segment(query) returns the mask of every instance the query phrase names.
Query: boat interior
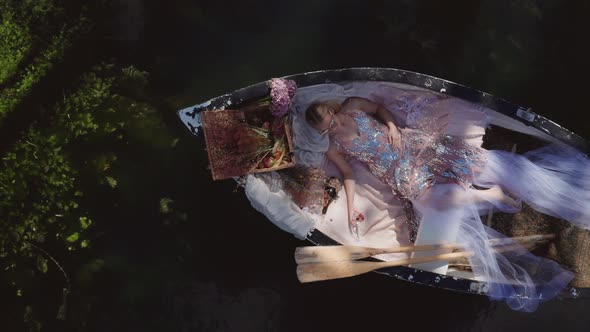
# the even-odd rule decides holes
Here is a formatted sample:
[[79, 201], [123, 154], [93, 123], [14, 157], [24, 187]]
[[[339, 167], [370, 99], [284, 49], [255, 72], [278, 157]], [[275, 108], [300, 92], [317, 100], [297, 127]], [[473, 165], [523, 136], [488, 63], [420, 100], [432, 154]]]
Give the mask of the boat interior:
[[[387, 204], [394, 199], [389, 187], [379, 182], [361, 165], [353, 165], [357, 178], [357, 195], [354, 201], [371, 222], [366, 225], [359, 225], [360, 238], [351, 233], [347, 226], [345, 199], [338, 199], [331, 202], [322, 219], [316, 220], [315, 228], [342, 244], [372, 247], [392, 247], [410, 245], [400, 233], [404, 217], [398, 209]], [[542, 131], [529, 126], [522, 122], [480, 105], [479, 109], [489, 115], [489, 123], [483, 141], [483, 147], [490, 149], [499, 149], [521, 153], [548, 143], [560, 143], [557, 139]], [[524, 208], [521, 212], [514, 214], [501, 213], [492, 209], [480, 216], [486, 225], [500, 232], [508, 232], [507, 236], [516, 234], [521, 235], [529, 235], [513, 227], [505, 228], [516, 220], [528, 220], [538, 224], [550, 221], [530, 209]], [[443, 260], [434, 262], [409, 265], [413, 268], [458, 278], [476, 280], [468, 259], [460, 258], [452, 260]], [[319, 85], [317, 88], [323, 99], [338, 98], [350, 95], [362, 95], [366, 91], [374, 90], [377, 83], [406, 91], [432, 93], [425, 89], [408, 85], [388, 82], [357, 84], [345, 83], [338, 84], [344, 87], [343, 90], [326, 89], [326, 85]], [[415, 245], [424, 245], [448, 243], [448, 230], [442, 229], [436, 224], [420, 225]], [[382, 254], [375, 257], [386, 261], [390, 261], [407, 257], [407, 254]], [[329, 176], [340, 176], [334, 166], [328, 163], [324, 167]], [[447, 253], [451, 250], [423, 253], [415, 253], [410, 257]], [[339, 188], [338, 197], [345, 197], [344, 188]], [[306, 92], [313, 93], [313, 87], [306, 87]], [[543, 247], [536, 251], [541, 252]]]
[[[277, 172], [261, 173], [246, 178], [245, 192], [253, 207], [264, 215], [279, 228], [292, 234], [299, 239], [307, 239], [315, 229], [339, 244], [378, 248], [388, 248], [413, 245], [426, 245], [449, 243], [448, 230], [442, 229], [435, 224], [420, 225], [416, 242], [412, 244], [404, 230], [404, 217], [399, 205], [391, 204], [395, 200], [391, 189], [372, 175], [365, 166], [352, 161], [351, 165], [357, 178], [355, 205], [366, 217], [366, 222], [359, 223], [358, 233], [354, 234], [348, 226], [345, 193], [340, 180], [340, 186], [332, 186], [333, 198], [323, 200], [324, 206], [319, 209], [296, 203], [288, 191], [278, 185], [281, 176], [274, 173], [289, 172], [288, 168]], [[503, 213], [491, 208], [479, 213], [482, 223], [507, 237], [555, 233], [555, 240], [534, 243], [526, 248], [535, 255], [551, 259], [574, 271], [576, 276], [571, 285], [575, 287], [590, 287], [590, 270], [588, 253], [580, 248], [590, 245], [590, 233], [538, 212], [524, 204], [518, 213]], [[345, 81], [298, 87], [290, 112], [291, 125], [295, 147], [294, 156], [297, 165], [322, 160], [326, 142], [315, 144], [312, 136], [305, 137], [303, 113], [312, 100], [342, 100], [353, 95], [375, 100], [374, 90], [399, 91], [415, 96], [422, 93], [444, 95], [450, 99], [460, 99], [445, 94], [445, 89], [435, 91], [412, 85], [380, 81]], [[489, 100], [482, 97], [488, 104], [463, 101], [467, 105], [487, 114], [488, 121], [481, 145], [485, 148], [523, 153], [551, 143], [558, 145], [567, 144], [551, 135], [550, 131], [541, 130], [530, 125], [537, 115], [529, 109], [519, 107], [514, 118], [497, 111]], [[462, 279], [484, 281], [475, 277], [474, 268], [466, 257], [410, 265], [411, 268]], [[179, 116], [192, 132], [201, 125], [199, 117], [194, 116], [196, 108], [207, 108], [210, 102], [179, 111]], [[421, 257], [421, 253], [376, 254], [378, 260], [391, 261], [407, 258]], [[328, 162], [315, 165], [322, 168], [327, 178], [337, 179], [341, 176], [335, 166]], [[451, 253], [451, 249], [438, 253]], [[311, 140], [313, 144], [301, 144]]]

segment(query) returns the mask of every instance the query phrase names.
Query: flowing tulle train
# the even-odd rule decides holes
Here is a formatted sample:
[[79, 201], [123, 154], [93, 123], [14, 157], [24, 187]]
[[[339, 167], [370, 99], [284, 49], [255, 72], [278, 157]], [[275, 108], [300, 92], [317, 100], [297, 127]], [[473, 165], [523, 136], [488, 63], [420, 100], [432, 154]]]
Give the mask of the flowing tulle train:
[[499, 185], [510, 194], [519, 198], [538, 211], [555, 217], [564, 219], [582, 228], [590, 229], [590, 175], [590, 160], [587, 156], [572, 148], [565, 146], [555, 146], [551, 145], [521, 155], [499, 150], [489, 150], [487, 156], [487, 164], [477, 178], [475, 184], [486, 186], [493, 184]]
[[487, 281], [487, 293], [491, 299], [505, 301], [512, 309], [522, 311], [531, 312], [536, 310], [539, 304], [556, 296], [566, 287], [573, 278], [573, 273], [565, 269], [555, 262], [551, 260], [533, 255], [523, 247], [515, 246], [518, 248], [508, 252], [499, 253], [491, 248], [485, 240], [492, 239], [504, 239], [503, 244], [510, 245], [515, 243], [503, 235], [484, 225], [481, 220], [479, 214], [474, 205], [469, 205], [465, 211], [457, 238], [457, 242], [462, 243], [467, 250], [475, 253], [469, 259], [474, 274], [478, 279]]
[[[538, 211], [555, 217], [564, 219], [584, 229], [590, 229], [590, 159], [584, 154], [570, 147], [559, 145], [550, 145], [521, 155], [505, 151], [491, 150], [487, 151], [487, 163], [475, 179], [475, 184], [481, 186], [498, 185], [511, 195], [517, 197]], [[505, 238], [505, 236], [485, 226], [481, 221], [479, 215], [485, 208], [480, 204], [467, 203], [457, 239], [476, 254], [469, 259], [475, 275], [488, 282], [488, 293], [492, 299], [504, 300], [514, 309], [524, 311], [534, 311], [540, 302], [556, 296], [573, 279], [573, 273], [563, 268], [553, 261], [535, 256], [523, 248], [514, 252], [499, 254], [486, 246], [485, 240], [491, 238]], [[502, 209], [502, 203], [489, 200], [490, 204]]]

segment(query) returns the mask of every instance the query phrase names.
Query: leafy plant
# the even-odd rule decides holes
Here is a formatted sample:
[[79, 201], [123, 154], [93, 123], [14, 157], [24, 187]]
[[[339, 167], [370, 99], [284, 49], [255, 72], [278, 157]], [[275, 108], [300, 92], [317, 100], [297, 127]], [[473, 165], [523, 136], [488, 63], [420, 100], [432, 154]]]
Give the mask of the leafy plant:
[[50, 0], [36, 1], [28, 0], [20, 2], [5, 0], [0, 2], [0, 42], [0, 84], [2, 97], [0, 101], [0, 122], [21, 103], [30, 94], [32, 90], [55, 66], [63, 60], [65, 54], [81, 31], [85, 31], [89, 24], [83, 11], [73, 24], [58, 24], [54, 23], [64, 19], [63, 15], [64, 9], [54, 1]]
[[[118, 178], [111, 170], [118, 158], [113, 152], [95, 151], [87, 147], [106, 142], [121, 142], [125, 137], [136, 134], [127, 130], [142, 122], [142, 118], [149, 118], [149, 106], [117, 93], [135, 82], [139, 85], [144, 84], [147, 74], [132, 68], [118, 68], [112, 65], [102, 65], [82, 76], [76, 89], [64, 95], [64, 100], [55, 106], [47, 123], [34, 123], [5, 154], [0, 161], [0, 221], [0, 253], [2, 268], [7, 273], [14, 271], [16, 276], [23, 267], [16, 263], [24, 259], [34, 259], [38, 270], [44, 273], [49, 269], [45, 258], [38, 258], [39, 252], [32, 244], [62, 247], [70, 252], [92, 245], [88, 234], [94, 219], [84, 205], [85, 187], [101, 186], [107, 190], [118, 190]], [[15, 280], [15, 286], [23, 281]]]

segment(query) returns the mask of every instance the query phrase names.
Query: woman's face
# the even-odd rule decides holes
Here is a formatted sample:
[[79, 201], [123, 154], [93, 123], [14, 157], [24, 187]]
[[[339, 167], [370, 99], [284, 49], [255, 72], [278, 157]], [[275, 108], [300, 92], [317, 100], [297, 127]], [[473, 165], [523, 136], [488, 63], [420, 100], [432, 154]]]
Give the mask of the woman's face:
[[338, 125], [338, 120], [336, 116], [332, 113], [328, 113], [319, 124], [314, 127], [319, 131], [319, 133], [323, 136], [330, 134]]

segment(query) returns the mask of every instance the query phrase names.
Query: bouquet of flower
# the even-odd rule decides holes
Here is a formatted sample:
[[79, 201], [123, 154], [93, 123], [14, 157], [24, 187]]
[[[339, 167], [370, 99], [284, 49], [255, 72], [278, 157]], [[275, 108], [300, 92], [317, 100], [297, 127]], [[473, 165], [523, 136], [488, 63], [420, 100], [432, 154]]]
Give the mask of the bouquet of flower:
[[256, 105], [268, 105], [270, 112], [274, 118], [270, 122], [265, 122], [262, 128], [257, 128], [256, 131], [261, 137], [272, 137], [272, 143], [261, 144], [260, 147], [255, 154], [258, 158], [255, 167], [261, 169], [272, 168], [290, 163], [290, 158], [288, 155], [288, 144], [286, 136], [285, 125], [290, 107], [297, 88], [295, 81], [278, 78], [273, 78], [267, 82], [270, 89], [270, 93], [268, 97], [259, 101]]
[[269, 79], [268, 84], [271, 90], [270, 95], [272, 102], [270, 109], [272, 113], [275, 117], [281, 117], [285, 116], [288, 112], [297, 87], [295, 82], [291, 80], [287, 80], [278, 78], [274, 78], [270, 80]]

